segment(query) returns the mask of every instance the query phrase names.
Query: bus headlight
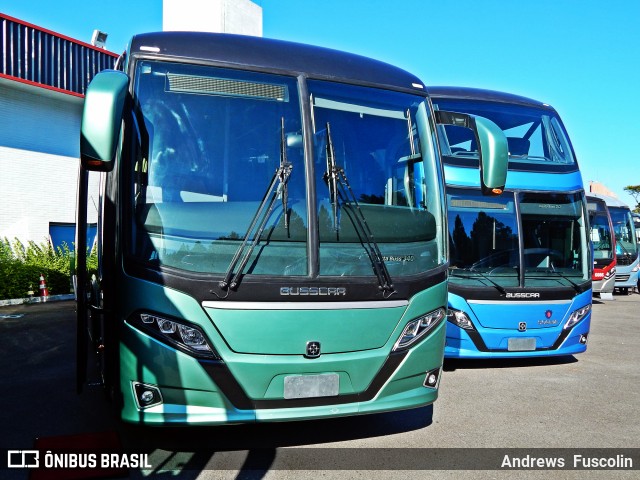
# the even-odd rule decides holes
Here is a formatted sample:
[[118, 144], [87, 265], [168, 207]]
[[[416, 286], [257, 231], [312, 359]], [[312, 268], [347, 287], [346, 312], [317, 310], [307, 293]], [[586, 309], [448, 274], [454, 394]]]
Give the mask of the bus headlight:
[[572, 327], [582, 320], [589, 312], [591, 309], [591, 304], [590, 304], [576, 310], [572, 312], [569, 318], [563, 328], [563, 329], [567, 329]]
[[640, 269], [640, 263], [636, 264], [634, 268], [633, 267], [632, 272], [638, 272]]
[[466, 313], [462, 311], [449, 308], [447, 315], [447, 320], [461, 328], [468, 330], [474, 330], [473, 324], [469, 317]]
[[394, 346], [392, 351], [396, 351], [405, 349], [414, 344], [421, 338], [425, 336], [428, 332], [434, 328], [445, 318], [446, 314], [444, 308], [438, 308], [438, 309], [416, 318], [408, 322], [398, 340]]
[[613, 266], [612, 268], [604, 273], [604, 279], [608, 279], [614, 276], [615, 276], [616, 270], [615, 266], [614, 268]]
[[161, 341], [197, 357], [220, 359], [219, 355], [215, 351], [203, 331], [197, 326], [178, 320], [161, 317], [154, 314], [140, 313], [132, 318], [130, 322], [135, 326]]

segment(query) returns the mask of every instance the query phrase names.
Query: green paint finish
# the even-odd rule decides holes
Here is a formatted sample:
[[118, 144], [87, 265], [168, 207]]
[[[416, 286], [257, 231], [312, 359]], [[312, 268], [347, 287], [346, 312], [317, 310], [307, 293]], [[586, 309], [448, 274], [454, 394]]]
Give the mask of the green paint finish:
[[[123, 420], [153, 424], [194, 423], [210, 424], [258, 421], [322, 418], [415, 407], [432, 403], [438, 392], [421, 386], [427, 370], [441, 367], [445, 329], [444, 322], [414, 347], [374, 400], [360, 404], [253, 411], [237, 411], [221, 393], [196, 359], [152, 338], [126, 323], [121, 338], [121, 385], [124, 399]], [[440, 284], [418, 294], [411, 299], [407, 307], [384, 309], [383, 320], [394, 325], [386, 325], [385, 340], [379, 348], [342, 353], [324, 354], [315, 359], [308, 359], [301, 355], [242, 354], [232, 351], [202, 307], [192, 297], [159, 285], [129, 277], [122, 277], [119, 307], [121, 318], [127, 318], [136, 312], [147, 311], [171, 318], [182, 319], [202, 327], [218, 353], [250, 399], [283, 399], [284, 376], [338, 372], [340, 378], [340, 395], [364, 392], [379, 371], [408, 321], [446, 304], [446, 284]], [[131, 385], [132, 381], [155, 384], [168, 391], [164, 405], [141, 411], [136, 408]], [[311, 318], [327, 319], [316, 315], [327, 311], [302, 311], [309, 316], [307, 334], [312, 335]], [[373, 318], [378, 311], [364, 310]], [[249, 328], [242, 335], [255, 334]], [[342, 311], [329, 311], [338, 316]], [[225, 311], [225, 313], [243, 313], [236, 311]]]
[[390, 382], [383, 388], [378, 396], [379, 399], [396, 396], [412, 389], [421, 388], [425, 390], [424, 394], [428, 396], [433, 389], [422, 387], [426, 376], [426, 372], [441, 367], [443, 363], [443, 357], [439, 353], [444, 347], [446, 332], [446, 321], [442, 321], [429, 335], [426, 342], [422, 342], [411, 349], [404, 361], [396, 371], [392, 377]]
[[280, 421], [288, 421], [307, 420], [327, 418], [335, 418], [359, 414], [359, 407], [358, 403], [352, 403], [342, 405], [294, 408], [259, 410], [255, 412], [257, 422]]
[[482, 155], [482, 182], [487, 188], [491, 189], [495, 188], [504, 189], [506, 182], [508, 163], [508, 145], [507, 140], [501, 128], [490, 120], [479, 116], [475, 116], [478, 136], [480, 143]]
[[369, 413], [382, 413], [380, 412], [403, 410], [417, 408], [429, 405], [436, 401], [438, 394], [438, 390], [426, 388], [416, 383], [415, 388], [390, 395], [382, 396], [368, 402], [364, 402], [360, 404], [358, 413], [362, 414]]
[[[400, 323], [401, 329], [411, 320], [419, 316], [432, 311], [440, 307], [445, 308], [447, 304], [447, 296], [448, 294], [446, 282], [435, 285], [419, 293], [412, 297], [405, 313]], [[393, 337], [394, 344], [397, 337]], [[396, 334], [400, 335], [401, 330]]]
[[207, 308], [207, 312], [231, 349], [238, 353], [300, 355], [304, 355], [307, 341], [320, 341], [323, 353], [339, 353], [380, 348], [386, 343], [402, 316], [406, 307], [391, 308], [336, 310], [228, 310]]
[[196, 324], [205, 329], [211, 329], [211, 322], [198, 302], [193, 298], [179, 291], [154, 283], [123, 275], [121, 281], [117, 283], [119, 290], [117, 294], [118, 302], [117, 309], [123, 318], [128, 318], [135, 312], [149, 312], [179, 319], [183, 319]]
[[227, 405], [225, 400], [220, 393], [181, 389], [162, 388], [162, 392], [164, 403], [144, 410], [137, 410], [133, 396], [133, 391], [131, 386], [127, 392], [130, 398], [125, 398], [127, 406], [123, 412], [122, 419], [127, 422], [168, 425], [173, 424], [221, 424], [255, 422], [255, 412], [237, 410]]
[[184, 387], [215, 392], [218, 388], [196, 359], [184, 353], [162, 343], [129, 325], [125, 323], [121, 339], [121, 376], [127, 381], [135, 381], [179, 388]]
[[118, 71], [107, 70], [97, 74], [89, 85], [86, 92], [81, 125], [80, 152], [83, 165], [88, 169], [101, 171], [110, 170], [119, 141], [123, 110], [128, 89], [129, 79], [127, 75]]

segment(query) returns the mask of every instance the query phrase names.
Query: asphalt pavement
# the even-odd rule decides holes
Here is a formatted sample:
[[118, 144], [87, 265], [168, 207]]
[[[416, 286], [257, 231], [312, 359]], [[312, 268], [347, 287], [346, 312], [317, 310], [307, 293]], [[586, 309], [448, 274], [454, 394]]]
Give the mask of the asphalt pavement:
[[[637, 464], [635, 471], [547, 470], [532, 469], [504, 471], [483, 469], [481, 457], [515, 449], [528, 456], [560, 449], [621, 449], [640, 450], [640, 417], [637, 413], [640, 397], [640, 294], [614, 297], [613, 301], [594, 300], [592, 324], [587, 353], [574, 356], [526, 360], [446, 361], [440, 387], [440, 397], [432, 407], [393, 413], [318, 421], [189, 428], [142, 428], [121, 423], [98, 385], [88, 387], [81, 396], [75, 393], [75, 303], [65, 302], [0, 307], [0, 446], [2, 451], [33, 448], [37, 439], [114, 431], [125, 450], [144, 452], [150, 456], [153, 468], [125, 470], [125, 478], [299, 478], [301, 471], [312, 478], [605, 478], [638, 478]], [[28, 469], [0, 470], [0, 478], [19, 479], [28, 478]], [[451, 470], [424, 468], [426, 459], [433, 458], [434, 466], [450, 461]], [[316, 469], [319, 459], [327, 465], [321, 470]], [[478, 457], [478, 467], [472, 467], [474, 455]], [[429, 457], [439, 447], [436, 457]]]

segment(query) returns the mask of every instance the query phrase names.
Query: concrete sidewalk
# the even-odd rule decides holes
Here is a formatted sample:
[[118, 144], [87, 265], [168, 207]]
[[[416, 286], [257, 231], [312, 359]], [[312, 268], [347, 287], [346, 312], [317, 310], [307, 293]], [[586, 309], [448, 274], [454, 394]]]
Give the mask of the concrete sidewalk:
[[51, 295], [46, 297], [42, 297], [38, 296], [21, 298], [0, 300], [0, 307], [5, 306], [17, 305], [24, 304], [31, 304], [49, 302], [75, 300], [75, 294], [64, 294], [62, 295]]

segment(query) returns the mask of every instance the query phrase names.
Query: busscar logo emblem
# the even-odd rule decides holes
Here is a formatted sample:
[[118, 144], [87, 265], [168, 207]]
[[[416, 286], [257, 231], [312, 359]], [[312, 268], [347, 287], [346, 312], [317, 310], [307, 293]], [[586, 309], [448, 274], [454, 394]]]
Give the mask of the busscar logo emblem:
[[302, 287], [280, 287], [280, 295], [285, 296], [346, 296], [346, 287]]
[[527, 330], [527, 326], [526, 322], [519, 322], [518, 329], [519, 331], [523, 332]]
[[506, 298], [513, 299], [525, 299], [540, 298], [540, 293], [538, 292], [507, 292], [506, 294]]
[[321, 352], [321, 347], [320, 342], [316, 341], [309, 341], [306, 345], [306, 350], [305, 357], [310, 358], [316, 358], [320, 356]]

